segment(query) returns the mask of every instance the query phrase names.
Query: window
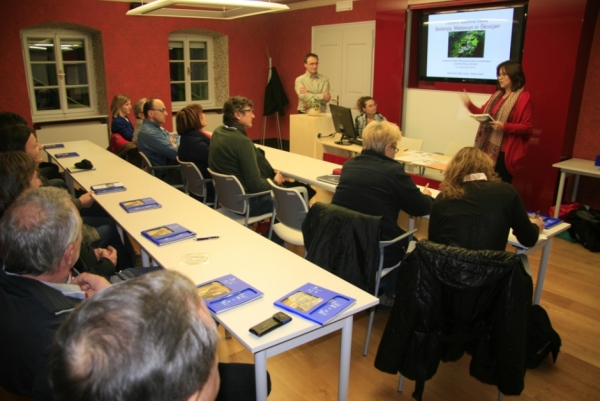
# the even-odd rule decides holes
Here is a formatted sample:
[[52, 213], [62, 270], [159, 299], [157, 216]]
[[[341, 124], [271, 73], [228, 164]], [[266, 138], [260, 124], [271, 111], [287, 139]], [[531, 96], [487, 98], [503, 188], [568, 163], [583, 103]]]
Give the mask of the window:
[[41, 30], [23, 31], [22, 39], [31, 107], [34, 120], [41, 121], [69, 117], [74, 117], [92, 114], [96, 113], [96, 104], [94, 86], [94, 75], [90, 36], [86, 33], [66, 30], [55, 31]]
[[213, 38], [208, 36], [190, 35], [169, 35], [169, 44], [170, 82], [172, 104], [174, 109], [185, 107], [189, 102], [196, 102], [206, 106], [214, 106], [215, 100], [214, 79], [212, 66], [213, 52]]

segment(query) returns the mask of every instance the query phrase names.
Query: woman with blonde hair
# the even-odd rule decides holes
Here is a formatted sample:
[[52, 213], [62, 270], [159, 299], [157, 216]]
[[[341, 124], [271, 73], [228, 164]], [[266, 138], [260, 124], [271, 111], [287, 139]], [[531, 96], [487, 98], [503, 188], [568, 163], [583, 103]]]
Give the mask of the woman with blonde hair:
[[440, 193], [433, 203], [429, 228], [429, 240], [441, 244], [458, 246], [472, 250], [505, 250], [510, 228], [522, 245], [531, 246], [537, 242], [539, 233], [545, 228], [541, 217], [530, 217], [527, 213], [519, 194], [513, 186], [505, 182], [501, 182], [494, 170], [493, 160], [481, 150], [473, 147], [466, 147], [459, 151], [449, 163], [444, 174], [444, 180], [440, 186]]
[[131, 142], [133, 138], [134, 128], [128, 117], [132, 109], [130, 98], [123, 94], [118, 94], [113, 97], [110, 109], [112, 118], [111, 131], [114, 134], [119, 134], [126, 142]]

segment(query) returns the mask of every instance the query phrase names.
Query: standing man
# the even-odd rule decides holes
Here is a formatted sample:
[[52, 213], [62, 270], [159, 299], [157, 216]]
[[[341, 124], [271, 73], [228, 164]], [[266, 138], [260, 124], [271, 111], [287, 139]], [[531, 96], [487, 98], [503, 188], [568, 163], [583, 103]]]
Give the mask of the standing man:
[[[166, 121], [166, 117], [169, 115], [163, 102], [159, 99], [151, 99], [146, 101], [143, 108], [144, 120], [138, 134], [137, 143], [138, 149], [148, 157], [153, 166], [164, 166], [170, 164], [175, 164], [177, 155], [178, 141], [175, 137], [171, 136], [161, 125]], [[154, 173], [162, 178], [165, 172], [157, 171]]]
[[298, 77], [295, 82], [295, 90], [299, 99], [298, 108], [298, 112], [302, 114], [307, 112], [309, 107], [308, 103], [313, 99], [319, 102], [319, 108], [321, 112], [325, 112], [327, 103], [331, 100], [330, 87], [328, 78], [317, 72], [319, 63], [318, 56], [313, 53], [308, 53], [304, 58], [304, 66], [306, 69], [306, 73]]

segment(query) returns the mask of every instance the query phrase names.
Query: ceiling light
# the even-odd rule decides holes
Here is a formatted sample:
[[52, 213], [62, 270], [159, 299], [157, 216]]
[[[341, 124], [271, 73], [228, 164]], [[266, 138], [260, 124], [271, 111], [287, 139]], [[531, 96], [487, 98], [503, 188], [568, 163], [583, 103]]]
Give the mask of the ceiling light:
[[128, 11], [126, 15], [131, 16], [151, 16], [174, 17], [196, 18], [229, 20], [254, 15], [279, 11], [290, 10], [287, 5], [262, 1], [238, 0], [156, 0], [152, 2], [133, 9]]

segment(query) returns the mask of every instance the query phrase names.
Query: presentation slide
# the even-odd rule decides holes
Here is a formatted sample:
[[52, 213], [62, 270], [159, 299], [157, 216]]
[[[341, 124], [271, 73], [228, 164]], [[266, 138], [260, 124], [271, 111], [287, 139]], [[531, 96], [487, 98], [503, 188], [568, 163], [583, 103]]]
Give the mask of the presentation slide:
[[496, 68], [499, 63], [510, 59], [512, 37], [514, 8], [476, 11], [446, 14], [433, 14], [429, 16], [428, 26], [427, 61], [427, 76], [462, 79], [496, 79]]

